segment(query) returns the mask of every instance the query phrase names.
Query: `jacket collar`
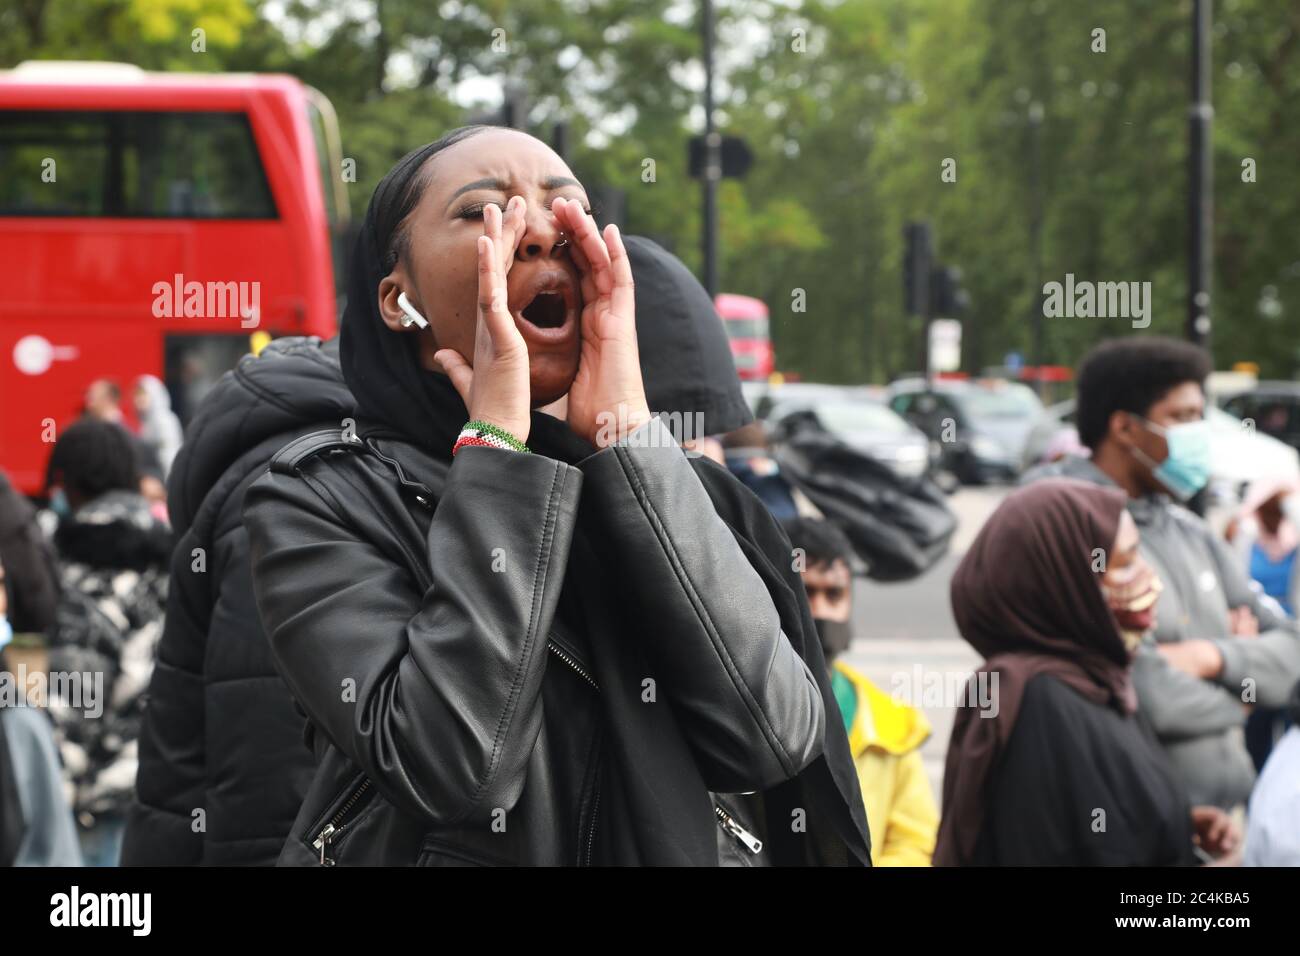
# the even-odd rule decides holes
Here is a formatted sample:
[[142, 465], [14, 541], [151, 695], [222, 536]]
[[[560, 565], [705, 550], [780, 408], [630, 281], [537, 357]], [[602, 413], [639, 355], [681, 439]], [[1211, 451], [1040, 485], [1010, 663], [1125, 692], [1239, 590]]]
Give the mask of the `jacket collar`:
[[875, 686], [865, 675], [839, 659], [832, 664], [834, 669], [851, 681], [857, 694], [857, 706], [849, 736], [850, 749], [854, 760], [873, 747], [895, 756], [901, 756], [918, 748], [930, 736], [931, 726], [923, 711], [895, 700]]
[[[1161, 492], [1152, 492], [1142, 496], [1128, 499], [1128, 509], [1138, 526], [1148, 526], [1166, 518], [1169, 509], [1174, 506], [1173, 497]], [[1072, 478], [1108, 487], [1119, 487], [1116, 483], [1089, 458], [1072, 455], [1064, 458], [1058, 462], [1054, 473], [1062, 477]]]

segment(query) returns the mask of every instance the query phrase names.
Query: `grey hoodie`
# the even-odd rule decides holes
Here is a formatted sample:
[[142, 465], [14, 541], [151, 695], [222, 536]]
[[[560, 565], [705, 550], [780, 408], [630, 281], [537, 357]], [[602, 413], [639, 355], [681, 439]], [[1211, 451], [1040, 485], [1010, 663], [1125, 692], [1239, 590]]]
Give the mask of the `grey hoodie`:
[[[1256, 775], [1242, 736], [1247, 701], [1266, 707], [1282, 707], [1300, 676], [1300, 631], [1269, 602], [1262, 602], [1230, 550], [1201, 518], [1161, 493], [1129, 500], [1128, 508], [1141, 532], [1141, 551], [1165, 585], [1157, 607], [1157, 627], [1137, 652], [1132, 672], [1141, 708], [1151, 722], [1185, 784], [1191, 803], [1230, 807], [1248, 800]], [[1221, 674], [1213, 680], [1198, 679], [1173, 668], [1156, 649], [1158, 644], [1197, 638], [1213, 640], [1225, 661]], [[1088, 459], [1071, 456], [1027, 472], [1022, 484], [1045, 477], [1066, 477], [1112, 486], [1116, 484]], [[1259, 621], [1259, 637], [1236, 637], [1229, 632], [1229, 609], [1246, 605]]]
[[50, 723], [44, 711], [32, 706], [0, 706], [0, 735], [4, 736], [12, 759], [17, 793], [20, 805], [17, 809], [24, 823], [23, 834], [13, 866], [74, 867], [83, 865], [75, 823], [66, 799], [61, 778], [59, 756]]

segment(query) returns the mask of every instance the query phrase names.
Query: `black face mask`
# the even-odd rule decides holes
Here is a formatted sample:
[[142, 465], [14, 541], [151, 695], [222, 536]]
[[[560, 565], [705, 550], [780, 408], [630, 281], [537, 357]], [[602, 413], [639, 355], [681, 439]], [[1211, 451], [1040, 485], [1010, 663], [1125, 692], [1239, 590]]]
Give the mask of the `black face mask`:
[[849, 648], [852, 638], [852, 631], [851, 624], [847, 621], [836, 621], [819, 618], [814, 619], [825, 660], [828, 664]]

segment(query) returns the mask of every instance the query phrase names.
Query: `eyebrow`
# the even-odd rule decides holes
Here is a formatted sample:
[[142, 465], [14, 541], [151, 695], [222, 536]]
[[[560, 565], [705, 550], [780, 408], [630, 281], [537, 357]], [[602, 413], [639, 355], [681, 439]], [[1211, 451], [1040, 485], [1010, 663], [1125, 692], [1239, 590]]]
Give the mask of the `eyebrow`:
[[577, 186], [582, 189], [581, 183], [575, 179], [568, 177], [558, 177], [552, 176], [543, 181], [542, 185], [545, 190], [552, 190], [567, 186]]
[[[506, 181], [491, 177], [487, 177], [467, 183], [458, 189], [449, 199], [448, 208], [460, 196], [467, 192], [479, 189], [489, 189], [501, 192], [507, 192], [509, 185]], [[543, 189], [549, 191], [568, 186], [582, 187], [580, 182], [570, 177], [552, 176], [544, 180], [541, 184]]]

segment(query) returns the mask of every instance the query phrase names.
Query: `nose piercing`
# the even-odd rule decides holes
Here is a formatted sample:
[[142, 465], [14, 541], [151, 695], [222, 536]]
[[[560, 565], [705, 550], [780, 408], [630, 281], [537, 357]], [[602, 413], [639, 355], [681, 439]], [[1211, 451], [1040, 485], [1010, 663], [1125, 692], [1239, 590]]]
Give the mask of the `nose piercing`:
[[564, 248], [569, 244], [569, 240], [562, 231], [558, 240], [554, 245], [554, 248]]

